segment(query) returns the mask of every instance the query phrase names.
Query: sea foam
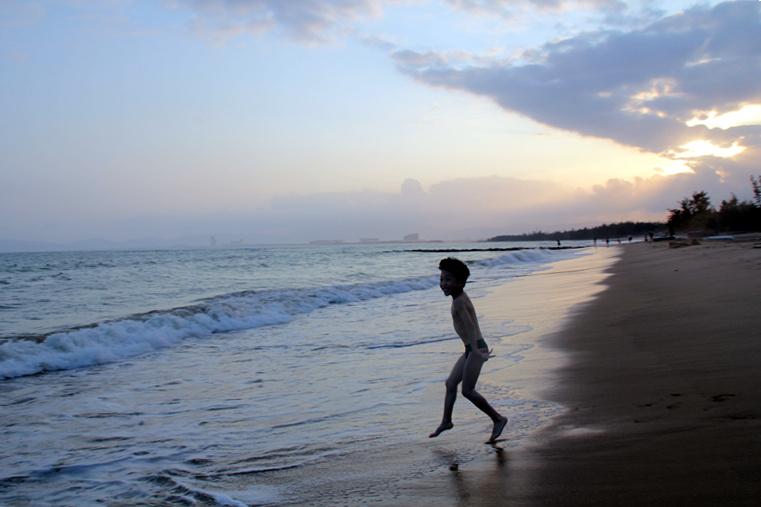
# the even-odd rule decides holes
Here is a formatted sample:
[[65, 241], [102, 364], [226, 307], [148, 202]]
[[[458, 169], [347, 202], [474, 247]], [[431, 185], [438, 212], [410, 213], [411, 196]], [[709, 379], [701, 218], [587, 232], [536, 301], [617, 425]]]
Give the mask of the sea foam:
[[[297, 289], [239, 292], [202, 300], [194, 305], [165, 310], [159, 310], [77, 328], [50, 333], [40, 340], [13, 339], [0, 343], [0, 377], [5, 379], [51, 371], [76, 368], [114, 362], [176, 345], [185, 339], [210, 336], [216, 333], [248, 329], [287, 323], [299, 316], [330, 305], [351, 303], [437, 287], [438, 275], [430, 275], [395, 280], [349, 285], [340, 285]], [[532, 249], [511, 252], [491, 259], [475, 261], [471, 264], [487, 268], [535, 265], [557, 259], [559, 254], [548, 250]]]

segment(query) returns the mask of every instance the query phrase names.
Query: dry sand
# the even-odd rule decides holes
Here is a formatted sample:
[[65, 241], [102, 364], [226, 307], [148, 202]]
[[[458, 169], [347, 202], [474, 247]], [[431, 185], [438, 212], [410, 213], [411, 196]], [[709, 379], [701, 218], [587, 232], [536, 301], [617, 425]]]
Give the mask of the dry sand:
[[536, 369], [545, 376], [543, 397], [563, 404], [568, 411], [536, 435], [531, 446], [495, 452], [496, 459], [485, 459], [454, 472], [405, 487], [411, 505], [635, 505], [761, 505], [761, 250], [749, 243], [707, 244], [674, 249], [663, 243], [635, 244], [621, 248], [621, 260], [612, 266], [607, 288], [563, 329], [543, 337], [544, 346], [555, 346], [568, 360], [549, 371], [546, 366]]

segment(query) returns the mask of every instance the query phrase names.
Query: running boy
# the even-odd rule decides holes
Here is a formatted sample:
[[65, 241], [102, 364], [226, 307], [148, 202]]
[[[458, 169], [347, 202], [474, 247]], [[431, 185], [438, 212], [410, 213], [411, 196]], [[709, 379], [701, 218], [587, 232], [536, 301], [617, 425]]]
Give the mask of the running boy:
[[468, 267], [461, 261], [452, 257], [440, 260], [440, 287], [445, 295], [452, 297], [451, 312], [455, 331], [465, 344], [465, 351], [457, 360], [446, 382], [446, 391], [443, 416], [441, 423], [435, 431], [429, 435], [430, 439], [436, 437], [442, 432], [453, 428], [452, 413], [457, 394], [457, 386], [462, 381], [462, 394], [493, 420], [493, 429], [488, 443], [494, 442], [502, 432], [508, 421], [507, 417], [501, 415], [474, 389], [483, 364], [489, 359], [491, 352], [483, 338], [479, 327], [474, 307], [468, 296], [464, 291], [464, 287], [470, 274]]

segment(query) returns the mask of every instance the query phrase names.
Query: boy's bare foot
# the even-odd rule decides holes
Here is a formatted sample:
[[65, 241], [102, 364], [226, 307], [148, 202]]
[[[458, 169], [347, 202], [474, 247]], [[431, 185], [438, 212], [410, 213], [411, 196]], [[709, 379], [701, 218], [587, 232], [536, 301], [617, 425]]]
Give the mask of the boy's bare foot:
[[502, 432], [508, 421], [508, 418], [503, 416], [502, 418], [494, 422], [493, 430], [490, 438], [488, 442], [492, 443], [500, 436]]
[[444, 423], [440, 424], [438, 428], [433, 432], [429, 435], [429, 438], [435, 438], [441, 433], [448, 430], [452, 429], [454, 426], [451, 422], [446, 424]]

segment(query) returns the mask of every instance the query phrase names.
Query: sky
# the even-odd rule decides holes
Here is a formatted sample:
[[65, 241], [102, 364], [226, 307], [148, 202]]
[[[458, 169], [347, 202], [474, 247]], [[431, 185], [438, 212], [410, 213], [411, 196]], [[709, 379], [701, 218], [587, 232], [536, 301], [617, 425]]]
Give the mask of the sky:
[[0, 241], [67, 243], [92, 240], [201, 242], [290, 243], [324, 239], [395, 238], [415, 232], [425, 239], [479, 239], [498, 234], [556, 230], [626, 220], [664, 220], [668, 209], [693, 192], [705, 189], [716, 204], [734, 194], [743, 200], [751, 197], [750, 175], [761, 175], [761, 2], [587, 0], [168, 0], [2, 0], [0, 12]]

